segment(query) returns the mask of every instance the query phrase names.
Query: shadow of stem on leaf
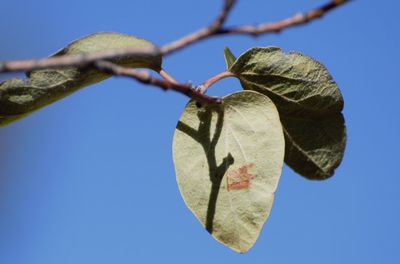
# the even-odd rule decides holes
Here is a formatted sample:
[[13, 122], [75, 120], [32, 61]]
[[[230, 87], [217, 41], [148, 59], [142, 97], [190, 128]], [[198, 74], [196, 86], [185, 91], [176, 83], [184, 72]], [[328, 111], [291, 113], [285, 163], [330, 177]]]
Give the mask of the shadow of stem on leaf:
[[[213, 231], [214, 218], [216, 210], [216, 205], [223, 177], [228, 169], [234, 162], [234, 157], [228, 152], [220, 164], [217, 164], [216, 151], [216, 147], [221, 136], [224, 119], [224, 110], [223, 106], [204, 106], [198, 110], [199, 127], [195, 129], [180, 121], [178, 122], [177, 129], [191, 137], [201, 145], [206, 155], [209, 171], [209, 175], [211, 183], [211, 189], [208, 204], [205, 228], [210, 233], [214, 232]], [[212, 128], [211, 125], [213, 116], [217, 118], [213, 135], [211, 135]]]

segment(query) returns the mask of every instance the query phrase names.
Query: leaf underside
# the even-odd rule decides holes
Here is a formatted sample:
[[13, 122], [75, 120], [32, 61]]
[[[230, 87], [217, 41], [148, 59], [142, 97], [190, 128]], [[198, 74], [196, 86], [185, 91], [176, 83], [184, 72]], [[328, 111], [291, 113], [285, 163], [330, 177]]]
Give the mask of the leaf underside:
[[[66, 67], [61, 69], [47, 69], [34, 71], [27, 73], [28, 80], [11, 79], [0, 84], [0, 126], [5, 125], [66, 96], [84, 87], [101, 81], [111, 76], [92, 68], [88, 68]], [[151, 43], [145, 40], [139, 38], [118, 33], [108, 32], [100, 32], [84, 37], [73, 42], [63, 49], [52, 55], [52, 57], [68, 55], [86, 54], [96, 52], [115, 50], [126, 48], [148, 48], [158, 51], [156, 47]], [[120, 65], [128, 67], [144, 67], [153, 69], [157, 69], [161, 68], [162, 59], [157, 51], [155, 56], [129, 56], [117, 58], [112, 61]]]
[[194, 102], [190, 101], [186, 107], [179, 121], [174, 135], [173, 146], [173, 156], [178, 184], [181, 193], [186, 204], [206, 229], [217, 240], [238, 252], [246, 252], [255, 242], [270, 212], [279, 178], [281, 174], [284, 154], [284, 138], [282, 128], [276, 108], [272, 101], [264, 95], [251, 91], [242, 91], [224, 97], [222, 106], [205, 106], [198, 108]]
[[243, 89], [257, 91], [270, 97], [277, 107], [281, 118], [286, 140], [285, 162], [297, 172], [306, 178], [320, 180], [328, 178], [333, 175], [335, 169], [342, 160], [346, 143], [346, 130], [342, 113], [343, 101], [340, 91], [331, 76], [323, 65], [309, 57], [297, 52], [290, 52], [286, 54], [280, 49], [276, 47], [256, 47], [247, 51], [239, 57], [229, 69], [240, 79]]

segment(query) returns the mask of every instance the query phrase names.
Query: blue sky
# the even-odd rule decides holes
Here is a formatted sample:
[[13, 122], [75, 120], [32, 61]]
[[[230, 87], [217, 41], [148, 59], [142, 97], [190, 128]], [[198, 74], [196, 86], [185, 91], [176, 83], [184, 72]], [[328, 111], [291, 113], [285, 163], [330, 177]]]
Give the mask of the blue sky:
[[[0, 263], [8, 264], [85, 263], [288, 263], [399, 263], [400, 199], [399, 149], [400, 121], [398, 73], [399, 50], [398, 1], [364, 1], [358, 0], [309, 25], [258, 38], [238, 36], [209, 39], [165, 58], [164, 67], [179, 80], [199, 83], [224, 69], [223, 48], [228, 45], [236, 55], [253, 46], [277, 45], [287, 51], [297, 50], [317, 59], [327, 67], [341, 88], [345, 101], [344, 113], [348, 130], [348, 141], [344, 160], [332, 179], [316, 183], [303, 179], [288, 168], [284, 168], [272, 212], [255, 246], [246, 254], [240, 255], [226, 248], [211, 238], [185, 206], [177, 188], [171, 154], [172, 137], [176, 123], [187, 100], [184, 96], [141, 85], [129, 79], [114, 78], [82, 90], [11, 125], [0, 129]], [[131, 0], [87, 1], [14, 0], [1, 3], [0, 30], [0, 60], [45, 57], [77, 38], [98, 31], [113, 31], [140, 36], [160, 45], [180, 37], [210, 22], [219, 10], [221, 1], [135, 1]], [[282, 1], [240, 0], [227, 22], [231, 25], [275, 20], [323, 4], [323, 0]], [[236, 80], [224, 80], [210, 90], [211, 94], [222, 95], [241, 88]], [[11, 75], [0, 75], [2, 81]]]

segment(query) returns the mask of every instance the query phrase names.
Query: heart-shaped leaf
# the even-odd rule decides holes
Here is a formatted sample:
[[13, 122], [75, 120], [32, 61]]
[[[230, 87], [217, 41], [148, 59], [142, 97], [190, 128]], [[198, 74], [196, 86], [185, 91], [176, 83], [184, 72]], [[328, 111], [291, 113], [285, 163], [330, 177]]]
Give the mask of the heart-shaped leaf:
[[[49, 69], [33, 71], [27, 74], [29, 78], [27, 82], [15, 79], [0, 83], [0, 126], [20, 118], [34, 111], [66, 96], [81, 88], [98, 82], [110, 77], [110, 75], [89, 67], [84, 68], [72, 67], [67, 67], [60, 69]], [[63, 49], [51, 56], [53, 57], [67, 55], [87, 54], [97, 52], [115, 50], [127, 48], [147, 48], [155, 51], [154, 55], [139, 55], [122, 57], [114, 59], [113, 62], [126, 67], [143, 67], [157, 70], [161, 68], [162, 58], [156, 46], [145, 40], [135, 37], [117, 33], [109, 32], [101, 32], [76, 40]]]
[[333, 175], [335, 169], [340, 163], [343, 157], [346, 140], [346, 132], [344, 124], [344, 119], [341, 113], [343, 106], [343, 101], [340, 91], [331, 76], [323, 65], [311, 58], [297, 52], [291, 52], [287, 54], [277, 47], [256, 47], [245, 52], [233, 63], [230, 69], [240, 80], [244, 89], [257, 91], [270, 97], [278, 108], [285, 134], [286, 145], [285, 162], [297, 172], [310, 179], [324, 179]]
[[198, 108], [193, 100], [187, 105], [178, 123], [173, 140], [173, 156], [178, 184], [181, 193], [186, 204], [202, 224], [214, 238], [237, 252], [246, 252], [255, 242], [259, 235], [260, 231], [270, 212], [282, 168], [284, 153], [284, 136], [276, 107], [270, 99], [264, 95], [251, 91], [242, 91], [224, 97], [222, 104], [216, 106], [206, 105]]

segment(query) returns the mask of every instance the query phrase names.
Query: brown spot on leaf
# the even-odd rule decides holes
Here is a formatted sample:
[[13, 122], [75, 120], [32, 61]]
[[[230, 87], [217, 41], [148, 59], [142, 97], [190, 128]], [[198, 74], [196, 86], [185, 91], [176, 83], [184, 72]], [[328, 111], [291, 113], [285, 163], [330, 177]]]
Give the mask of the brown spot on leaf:
[[251, 164], [244, 165], [238, 169], [229, 171], [227, 174], [227, 187], [228, 191], [235, 190], [248, 189], [250, 186], [251, 181], [254, 177], [254, 175], [250, 174], [248, 171], [256, 165], [253, 163], [249, 163]]

